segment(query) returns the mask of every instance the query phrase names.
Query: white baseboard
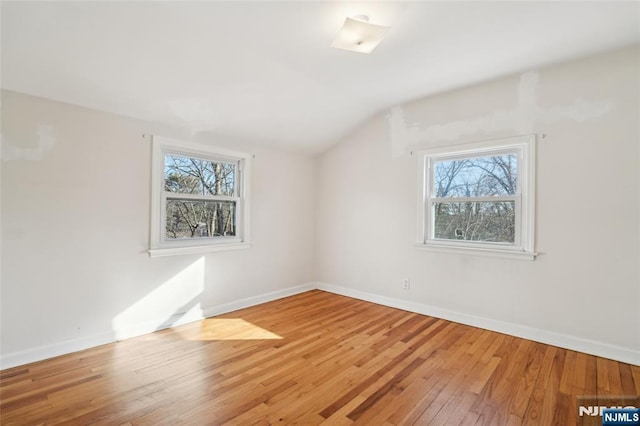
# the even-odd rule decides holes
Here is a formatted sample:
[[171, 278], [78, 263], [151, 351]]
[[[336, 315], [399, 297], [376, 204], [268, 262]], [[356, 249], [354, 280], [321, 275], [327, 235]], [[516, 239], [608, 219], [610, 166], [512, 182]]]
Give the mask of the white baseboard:
[[440, 318], [459, 323], [502, 333], [550, 345], [581, 352], [618, 361], [635, 365], [640, 365], [640, 351], [608, 344], [583, 338], [530, 327], [518, 324], [501, 321], [448, 310], [425, 304], [397, 299], [326, 283], [317, 283], [317, 289], [378, 304], [434, 317]]
[[640, 351], [559, 333], [448, 310], [425, 304], [388, 297], [327, 283], [308, 283], [231, 302], [204, 308], [201, 315], [178, 315], [163, 323], [168, 325], [159, 326], [153, 321], [133, 325], [108, 332], [24, 350], [3, 355], [0, 359], [0, 370], [22, 365], [86, 349], [97, 346], [183, 324], [249, 307], [312, 290], [317, 289], [378, 304], [431, 316], [556, 346], [640, 366]]
[[134, 324], [129, 324], [119, 327], [114, 325], [114, 341], [118, 341], [150, 333], [172, 327], [178, 326], [192, 322], [201, 320], [205, 318], [200, 309], [195, 309], [188, 312], [175, 314], [168, 318], [156, 318], [152, 320]]
[[0, 357], [0, 370], [6, 369], [50, 358], [75, 352], [124, 339], [137, 336], [203, 319], [203, 318], [221, 314], [252, 306], [315, 289], [316, 283], [309, 283], [287, 288], [223, 304], [213, 306], [202, 309], [202, 315], [192, 313], [175, 315], [167, 320], [166, 318], [155, 321], [147, 321], [118, 328], [108, 332], [41, 346], [31, 349], [9, 353]]
[[213, 306], [205, 309], [203, 311], [205, 317], [209, 317], [222, 314], [257, 305], [297, 294], [316, 289], [316, 283], [309, 283], [293, 287], [292, 287], [242, 299], [232, 302]]
[[115, 339], [114, 333], [109, 332], [98, 334], [41, 346], [26, 350], [14, 352], [4, 355], [0, 358], [0, 370], [35, 362], [65, 354], [71, 353], [113, 342]]

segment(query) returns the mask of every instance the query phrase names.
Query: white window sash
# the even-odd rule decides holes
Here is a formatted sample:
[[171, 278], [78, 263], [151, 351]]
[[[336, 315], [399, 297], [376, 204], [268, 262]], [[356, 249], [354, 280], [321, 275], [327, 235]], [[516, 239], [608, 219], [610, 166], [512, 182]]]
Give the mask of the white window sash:
[[501, 202], [516, 201], [521, 197], [518, 193], [514, 195], [488, 196], [480, 197], [432, 197], [428, 199], [433, 203], [448, 203], [452, 204], [456, 203], [477, 202]]
[[239, 201], [240, 197], [229, 196], [215, 195], [204, 195], [183, 193], [179, 193], [167, 191], [164, 191], [163, 196], [166, 199], [184, 200], [205, 201]]

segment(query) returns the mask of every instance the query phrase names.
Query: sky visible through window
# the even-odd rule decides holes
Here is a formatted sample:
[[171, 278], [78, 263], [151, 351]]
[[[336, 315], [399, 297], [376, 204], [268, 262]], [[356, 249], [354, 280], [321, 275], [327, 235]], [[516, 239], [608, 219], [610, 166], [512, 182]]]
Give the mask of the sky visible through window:
[[165, 154], [165, 191], [183, 193], [203, 195], [222, 195], [233, 196], [235, 191], [236, 164], [219, 161], [214, 161], [168, 154]]
[[434, 165], [434, 190], [436, 197], [479, 197], [509, 195], [517, 194], [517, 157], [514, 153], [506, 155], [478, 157], [455, 160], [436, 161]]
[[[231, 236], [236, 236], [236, 218], [237, 204], [236, 200], [220, 199], [220, 197], [236, 197], [236, 180], [237, 168], [235, 163], [188, 157], [171, 154], [165, 154], [164, 191], [171, 193], [167, 196], [165, 234], [165, 239], [209, 238]], [[188, 194], [199, 197], [192, 199], [174, 196], [170, 194]]]
[[[432, 197], [438, 199], [432, 202], [433, 220], [433, 237], [437, 239], [475, 241], [512, 244], [515, 242], [515, 200], [510, 200], [518, 193], [518, 156], [514, 154], [472, 157], [452, 160], [435, 161], [433, 165], [432, 187]], [[496, 201], [480, 200], [473, 200], [479, 197], [496, 197]], [[455, 200], [463, 197], [468, 199], [462, 202]]]

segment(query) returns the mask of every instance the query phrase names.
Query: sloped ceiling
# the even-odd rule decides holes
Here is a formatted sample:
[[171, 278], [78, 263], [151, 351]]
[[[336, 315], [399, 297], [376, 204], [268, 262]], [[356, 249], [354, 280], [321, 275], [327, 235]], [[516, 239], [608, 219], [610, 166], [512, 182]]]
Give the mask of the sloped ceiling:
[[[640, 2], [397, 2], [383, 3], [347, 2], [171, 2], [1, 2], [2, 88], [138, 118], [184, 126], [194, 132], [205, 131], [305, 153], [319, 153], [346, 136], [371, 115], [410, 100], [526, 70], [640, 42]], [[392, 26], [388, 36], [371, 56], [329, 48], [346, 16], [368, 14], [372, 23]]]

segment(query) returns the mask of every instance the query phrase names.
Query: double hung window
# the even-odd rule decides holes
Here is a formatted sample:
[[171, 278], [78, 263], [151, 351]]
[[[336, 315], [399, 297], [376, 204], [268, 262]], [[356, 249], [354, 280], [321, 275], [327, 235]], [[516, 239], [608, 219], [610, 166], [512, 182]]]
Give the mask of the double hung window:
[[447, 249], [463, 249], [499, 253], [519, 253], [533, 258], [534, 168], [535, 147], [533, 135], [430, 151], [422, 153], [423, 178], [421, 207], [422, 217], [419, 245]]
[[249, 156], [245, 154], [155, 137], [153, 151], [152, 235], [150, 254], [157, 255], [208, 251], [238, 247], [247, 240], [248, 203], [246, 179], [248, 174]]

